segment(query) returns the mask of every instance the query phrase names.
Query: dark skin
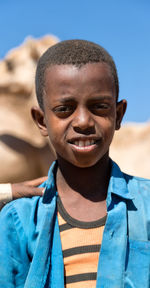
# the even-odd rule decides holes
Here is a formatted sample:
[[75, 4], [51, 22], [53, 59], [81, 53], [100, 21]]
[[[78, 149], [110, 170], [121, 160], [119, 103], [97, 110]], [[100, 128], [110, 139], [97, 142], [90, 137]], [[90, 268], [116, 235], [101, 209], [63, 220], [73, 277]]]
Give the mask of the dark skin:
[[[104, 168], [103, 161], [99, 162], [95, 165], [86, 169], [75, 167], [77, 166], [68, 165], [69, 162], [63, 163], [63, 170], [60, 163], [60, 168], [57, 175], [57, 185], [60, 196], [64, 206], [69, 214], [74, 218], [81, 221], [94, 221], [103, 217], [106, 215], [106, 198], [109, 179], [110, 173], [110, 167], [109, 162]], [[74, 175], [80, 175], [81, 180], [80, 182], [79, 177], [74, 177]], [[103, 171], [98, 174], [96, 170]], [[68, 170], [71, 172], [68, 175]], [[91, 178], [91, 181], [86, 180]], [[98, 185], [101, 181], [101, 186]]]
[[12, 194], [13, 200], [24, 197], [42, 196], [44, 188], [42, 188], [36, 187], [42, 184], [43, 182], [47, 180], [47, 177], [42, 177], [29, 181], [25, 181], [21, 183], [15, 183], [11, 184], [12, 190]]
[[58, 163], [58, 168], [56, 178], [57, 189], [65, 208], [70, 215], [74, 218], [81, 221], [94, 221], [106, 215], [106, 198], [110, 175], [110, 169], [109, 149], [115, 130], [119, 129], [127, 104], [125, 99], [117, 103], [114, 83], [109, 66], [104, 63], [90, 63], [79, 68], [72, 65], [56, 65], [47, 69], [45, 77], [44, 112], [40, 108], [34, 107], [32, 110], [33, 117], [41, 131], [43, 136], [49, 136], [57, 155]]

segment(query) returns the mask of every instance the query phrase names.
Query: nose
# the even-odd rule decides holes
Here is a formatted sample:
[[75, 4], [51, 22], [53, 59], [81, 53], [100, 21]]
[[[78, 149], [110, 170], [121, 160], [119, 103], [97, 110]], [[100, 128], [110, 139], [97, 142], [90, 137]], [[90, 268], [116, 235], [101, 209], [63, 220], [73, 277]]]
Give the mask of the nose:
[[78, 108], [76, 111], [75, 115], [74, 113], [74, 118], [72, 124], [73, 128], [77, 133], [81, 133], [88, 134], [94, 133], [95, 129], [94, 120], [89, 110], [85, 108]]

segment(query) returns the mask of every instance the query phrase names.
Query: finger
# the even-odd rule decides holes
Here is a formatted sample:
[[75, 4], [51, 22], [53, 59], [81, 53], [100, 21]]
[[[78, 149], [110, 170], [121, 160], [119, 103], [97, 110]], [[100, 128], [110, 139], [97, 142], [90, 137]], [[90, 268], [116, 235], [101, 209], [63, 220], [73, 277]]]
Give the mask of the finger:
[[23, 184], [27, 186], [39, 186], [40, 185], [47, 180], [47, 178], [49, 177], [45, 176], [43, 177], [42, 177], [28, 181], [25, 181]]
[[39, 188], [37, 187], [31, 186], [27, 186], [23, 184], [12, 184], [12, 193], [13, 199], [16, 199], [24, 197], [42, 196], [43, 196], [43, 193], [45, 189], [44, 187]]
[[29, 195], [25, 195], [28, 197], [37, 196], [43, 196], [45, 189], [46, 188], [40, 187], [41, 188], [36, 187], [38, 188], [34, 187], [30, 187], [30, 190]]

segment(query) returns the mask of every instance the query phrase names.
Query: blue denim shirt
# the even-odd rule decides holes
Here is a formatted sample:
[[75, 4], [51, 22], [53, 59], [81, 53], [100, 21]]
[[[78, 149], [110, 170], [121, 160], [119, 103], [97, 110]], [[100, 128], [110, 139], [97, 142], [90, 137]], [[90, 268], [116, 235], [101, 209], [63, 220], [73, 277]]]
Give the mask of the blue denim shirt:
[[[43, 198], [37, 197], [30, 199], [25, 198], [14, 201], [4, 207], [0, 215], [0, 288], [49, 288], [64, 288], [64, 268], [56, 207], [57, 192], [55, 186], [55, 182], [56, 164], [54, 163], [50, 168], [48, 180], [44, 184], [46, 190]], [[96, 288], [119, 288], [123, 287], [128, 288], [145, 288], [150, 287], [150, 188], [150, 180], [133, 177], [122, 173], [116, 164], [112, 161], [112, 170], [108, 189], [107, 202], [107, 210], [108, 214], [103, 236], [97, 274], [97, 281]]]

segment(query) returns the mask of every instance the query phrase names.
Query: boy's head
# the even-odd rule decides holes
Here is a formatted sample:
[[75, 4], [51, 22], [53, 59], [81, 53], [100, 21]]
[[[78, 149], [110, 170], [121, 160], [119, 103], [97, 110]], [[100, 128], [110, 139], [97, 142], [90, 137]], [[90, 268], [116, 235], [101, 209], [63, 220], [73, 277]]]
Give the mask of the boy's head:
[[40, 108], [32, 108], [32, 115], [41, 130], [42, 135], [49, 136], [51, 142], [56, 152], [59, 161], [64, 160], [80, 168], [90, 167], [94, 165], [102, 159], [108, 159], [108, 152], [115, 130], [119, 129], [121, 121], [126, 109], [126, 100], [118, 101], [118, 97], [119, 89], [117, 71], [112, 57], [100, 46], [91, 42], [80, 40], [70, 40], [61, 42], [49, 48], [40, 59], [37, 67], [36, 78], [36, 90]]
[[118, 100], [119, 92], [119, 84], [116, 66], [113, 59], [110, 55], [104, 48], [99, 45], [89, 41], [83, 40], [67, 40], [58, 43], [51, 47], [43, 54], [39, 60], [36, 73], [36, 93], [39, 105], [42, 110], [43, 108], [43, 102], [45, 83], [45, 74], [48, 67], [55, 65], [74, 65], [79, 68], [86, 64], [91, 63], [105, 63], [109, 66], [112, 77], [112, 81], [114, 82], [116, 95], [116, 100]]

